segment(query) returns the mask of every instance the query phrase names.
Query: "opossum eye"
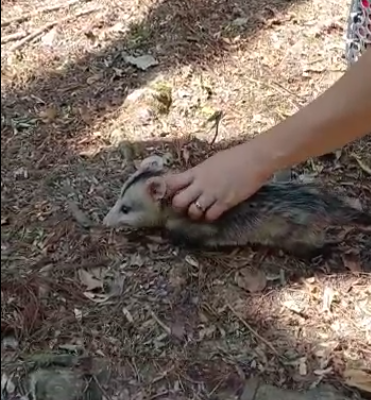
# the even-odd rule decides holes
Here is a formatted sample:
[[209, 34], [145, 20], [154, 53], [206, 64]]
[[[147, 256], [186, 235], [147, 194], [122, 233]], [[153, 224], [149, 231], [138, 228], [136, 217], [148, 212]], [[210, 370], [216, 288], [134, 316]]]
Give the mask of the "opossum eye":
[[130, 212], [130, 208], [127, 206], [123, 205], [121, 208], [121, 212], [124, 214], [128, 214]]

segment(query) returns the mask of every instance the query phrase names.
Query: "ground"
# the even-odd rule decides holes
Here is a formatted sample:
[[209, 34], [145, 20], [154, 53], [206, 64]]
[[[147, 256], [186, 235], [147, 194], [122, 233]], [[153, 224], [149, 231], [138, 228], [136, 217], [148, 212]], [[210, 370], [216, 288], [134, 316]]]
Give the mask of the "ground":
[[[252, 249], [223, 253], [193, 252], [175, 248], [156, 233], [110, 232], [98, 224], [113, 202], [126, 173], [125, 164], [130, 153], [135, 162], [147, 154], [171, 152], [177, 168], [184, 169], [224, 146], [261, 132], [290, 115], [319, 95], [345, 72], [344, 35], [349, 4], [345, 1], [307, 1], [177, 0], [75, 1], [68, 7], [40, 12], [49, 2], [2, 0], [2, 117], [1, 148], [2, 338], [14, 336], [18, 344], [4, 354], [20, 357], [37, 351], [82, 349], [85, 354], [108, 359], [124, 379], [127, 395], [134, 399], [187, 398], [224, 398], [240, 389], [247, 377], [256, 376], [284, 388], [305, 389], [326, 382], [342, 388], [356, 399], [355, 383], [345, 386], [344, 370], [371, 368], [371, 315], [370, 238], [364, 232], [350, 232], [334, 258], [304, 263], [284, 254]], [[334, 154], [297, 166], [296, 172], [320, 178], [327, 186], [356, 200], [365, 210], [371, 206], [370, 162], [371, 136]], [[171, 89], [171, 98], [158, 116], [132, 102], [132, 91], [161, 85]], [[141, 70], [128, 62], [127, 56], [152, 55], [158, 64]], [[43, 31], [23, 43], [5, 38], [17, 32], [21, 38], [45, 26]], [[8, 24], [4, 23], [22, 15], [25, 19]], [[212, 122], [219, 122], [217, 136]]]

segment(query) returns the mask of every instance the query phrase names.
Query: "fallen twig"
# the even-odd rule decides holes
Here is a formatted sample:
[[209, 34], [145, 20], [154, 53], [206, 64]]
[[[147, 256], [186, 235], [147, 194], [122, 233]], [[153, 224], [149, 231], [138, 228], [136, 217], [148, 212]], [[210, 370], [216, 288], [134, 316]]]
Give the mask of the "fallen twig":
[[289, 98], [288, 99], [289, 102], [295, 107], [299, 110], [300, 109], [305, 105], [301, 103], [302, 101], [299, 96], [293, 93], [293, 92], [286, 88], [282, 85], [277, 82], [275, 82], [271, 81], [269, 84], [265, 82], [264, 83], [265, 85], [269, 85], [273, 88], [285, 95], [286, 94], [290, 95], [290, 96], [298, 98], [299, 101]]
[[254, 336], [265, 344], [265, 345], [271, 349], [271, 351], [281, 359], [282, 357], [277, 351], [271, 343], [260, 335], [236, 312], [232, 306], [228, 304], [227, 306], [232, 313]]
[[301, 109], [304, 105], [304, 101], [297, 95], [292, 92], [288, 89], [276, 82], [267, 82], [258, 80], [248, 77], [247, 79], [256, 84], [260, 84], [265, 86], [268, 88], [273, 89], [285, 95], [288, 94], [293, 97], [295, 97], [300, 101], [294, 100], [294, 99], [290, 97], [286, 97], [286, 98], [297, 110]]
[[169, 335], [171, 335], [171, 330], [166, 324], [162, 322], [152, 310], [150, 310], [151, 315], [152, 317], [159, 326], [163, 328], [165, 332]]
[[108, 400], [112, 400], [112, 398], [103, 387], [100, 382], [98, 378], [94, 375], [92, 375], [92, 377], [95, 383], [99, 389], [103, 397]]
[[21, 16], [14, 18], [10, 20], [6, 20], [1, 22], [1, 27], [5, 27], [10, 25], [10, 24], [22, 22], [35, 16], [42, 13], [50, 12], [58, 10], [62, 8], [68, 7], [75, 4], [80, 2], [82, 0], [70, 0], [70, 1], [52, 6], [45, 7]]
[[1, 44], [4, 44], [14, 40], [18, 40], [23, 38], [24, 37], [28, 35], [28, 32], [22, 31], [23, 32], [18, 32], [4, 36], [1, 37]]
[[355, 153], [351, 153], [351, 157], [355, 159], [357, 162], [359, 166], [363, 171], [369, 175], [371, 175], [371, 167], [363, 163], [363, 162]]
[[87, 270], [91, 270], [99, 268], [105, 268], [109, 263], [109, 259], [100, 259], [102, 260], [92, 261], [85, 261], [80, 263], [76, 262], [67, 263], [63, 262], [56, 263], [54, 267], [54, 271], [65, 271], [72, 270], [76, 271], [84, 269]]
[[223, 117], [223, 112], [221, 111], [217, 111], [213, 116], [213, 118], [211, 118], [207, 121], [209, 122], [211, 121], [215, 121], [213, 126], [211, 129], [215, 128], [215, 133], [213, 138], [210, 143], [210, 145], [214, 145], [219, 134], [219, 129], [220, 123]]
[[71, 15], [56, 21], [51, 22], [45, 25], [39, 29], [31, 33], [27, 36], [18, 42], [13, 46], [9, 49], [9, 52], [13, 52], [20, 49], [22, 47], [27, 43], [39, 36], [45, 32], [62, 23], [84, 15], [99, 11], [101, 9], [99, 8], [93, 8], [95, 9], [85, 10], [80, 12], [74, 15]]
[[14, 45], [9, 49], [9, 52], [13, 52], [20, 49], [22, 47], [27, 43], [49, 30], [59, 23], [58, 21], [54, 21], [45, 25], [39, 29], [31, 33], [21, 40]]

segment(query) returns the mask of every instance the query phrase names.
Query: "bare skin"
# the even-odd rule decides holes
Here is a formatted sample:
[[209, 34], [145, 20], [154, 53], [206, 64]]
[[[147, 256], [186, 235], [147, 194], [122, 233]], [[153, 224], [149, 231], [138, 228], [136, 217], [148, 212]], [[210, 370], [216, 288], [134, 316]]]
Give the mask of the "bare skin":
[[210, 221], [217, 219], [224, 212], [252, 195], [276, 172], [311, 158], [328, 153], [370, 133], [371, 129], [371, 48], [330, 88], [315, 100], [295, 114], [264, 133], [247, 142], [216, 154], [193, 168], [182, 173], [167, 176], [169, 195], [173, 197], [173, 207], [181, 212], [187, 210], [191, 218], [196, 219], [203, 217]]

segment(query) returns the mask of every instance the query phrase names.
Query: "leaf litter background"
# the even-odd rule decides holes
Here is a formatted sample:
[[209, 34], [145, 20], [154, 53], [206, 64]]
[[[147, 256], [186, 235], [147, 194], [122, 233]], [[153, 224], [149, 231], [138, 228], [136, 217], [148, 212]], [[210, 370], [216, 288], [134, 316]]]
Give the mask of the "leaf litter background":
[[[346, 69], [343, 38], [348, 8], [346, 2], [297, 1], [250, 2], [221, 0], [165, 1], [113, 1], [81, 1], [52, 12], [39, 13], [7, 26], [4, 22], [50, 5], [43, 2], [2, 2], [2, 37], [16, 33], [26, 36], [44, 26], [43, 32], [14, 50], [14, 40], [2, 44], [1, 218], [2, 222], [2, 363], [44, 351], [75, 351], [110, 361], [117, 373], [115, 381], [128, 398], [226, 398], [242, 388], [247, 377], [253, 375], [283, 387], [305, 389], [329, 381], [357, 398], [354, 388], [369, 389], [371, 307], [370, 260], [371, 240], [368, 233], [355, 231], [335, 232], [346, 237], [341, 250], [330, 259], [304, 263], [276, 252], [249, 249], [225, 253], [191, 252], [169, 246], [157, 233], [106, 231], [98, 224], [115, 199], [131, 160], [135, 163], [148, 154], [171, 154], [177, 170], [188, 168], [219, 149], [258, 134], [298, 110], [332, 84]], [[370, 136], [334, 154], [297, 166], [295, 173], [319, 179], [364, 208], [371, 206], [370, 162], [371, 142]]]

